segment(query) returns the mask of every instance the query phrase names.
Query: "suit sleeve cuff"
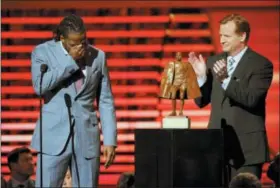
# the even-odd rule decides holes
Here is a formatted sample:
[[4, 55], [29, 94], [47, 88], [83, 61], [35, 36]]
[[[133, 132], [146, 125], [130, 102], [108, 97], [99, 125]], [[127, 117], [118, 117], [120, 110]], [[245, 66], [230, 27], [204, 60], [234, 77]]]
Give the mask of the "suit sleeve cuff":
[[207, 76], [202, 76], [204, 77], [197, 77], [197, 79], [199, 87], [201, 87], [205, 84], [207, 80]]
[[229, 77], [225, 79], [224, 79], [222, 83], [222, 87], [225, 91], [226, 90], [228, 86], [230, 81], [230, 77]]

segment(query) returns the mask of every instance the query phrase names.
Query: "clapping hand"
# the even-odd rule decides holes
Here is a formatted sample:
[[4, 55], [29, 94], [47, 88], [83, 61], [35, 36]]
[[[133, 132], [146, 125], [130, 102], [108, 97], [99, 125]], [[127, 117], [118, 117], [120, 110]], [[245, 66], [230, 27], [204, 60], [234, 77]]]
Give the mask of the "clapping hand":
[[216, 62], [213, 67], [214, 74], [217, 79], [221, 82], [228, 77], [227, 66], [227, 65], [224, 59], [220, 60], [216, 61]]
[[190, 52], [189, 55], [188, 60], [191, 64], [197, 76], [197, 77], [201, 77], [206, 76], [206, 65], [203, 57], [200, 53], [199, 57], [196, 56], [194, 52]]

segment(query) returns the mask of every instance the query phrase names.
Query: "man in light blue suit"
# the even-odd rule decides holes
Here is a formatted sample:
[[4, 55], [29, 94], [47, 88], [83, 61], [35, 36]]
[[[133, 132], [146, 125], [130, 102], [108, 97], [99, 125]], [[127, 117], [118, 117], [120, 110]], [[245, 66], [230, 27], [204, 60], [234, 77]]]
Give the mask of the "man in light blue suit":
[[[60, 23], [54, 33], [55, 39], [39, 45], [32, 51], [32, 80], [35, 91], [39, 96], [40, 80], [41, 73], [40, 68], [42, 64], [46, 64], [48, 68], [43, 78], [42, 87], [42, 93], [45, 103], [42, 109], [43, 115], [42, 122], [43, 140], [42, 151], [40, 151], [40, 132], [39, 119], [37, 122], [32, 139], [31, 147], [38, 151], [38, 156], [36, 178], [36, 187], [40, 187], [40, 168], [43, 168], [43, 187], [61, 187], [68, 167], [71, 169], [73, 187], [97, 187], [98, 183], [100, 156], [100, 133], [95, 109], [93, 105], [95, 98], [99, 109], [103, 138], [105, 165], [107, 169], [112, 163], [115, 157], [115, 149], [117, 141], [116, 118], [114, 104], [106, 60], [105, 53], [101, 50], [87, 44], [86, 39], [86, 30], [83, 22], [81, 18], [75, 15], [71, 15], [64, 18]], [[43, 167], [40, 166], [40, 155], [42, 155]]]

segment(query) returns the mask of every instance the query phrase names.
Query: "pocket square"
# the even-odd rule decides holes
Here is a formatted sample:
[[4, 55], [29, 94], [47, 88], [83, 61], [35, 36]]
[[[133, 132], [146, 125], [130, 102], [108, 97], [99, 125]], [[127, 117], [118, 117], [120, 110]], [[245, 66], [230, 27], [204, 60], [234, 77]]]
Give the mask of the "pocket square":
[[236, 80], [234, 81], [238, 82], [241, 80], [239, 78], [234, 77], [233, 80]]

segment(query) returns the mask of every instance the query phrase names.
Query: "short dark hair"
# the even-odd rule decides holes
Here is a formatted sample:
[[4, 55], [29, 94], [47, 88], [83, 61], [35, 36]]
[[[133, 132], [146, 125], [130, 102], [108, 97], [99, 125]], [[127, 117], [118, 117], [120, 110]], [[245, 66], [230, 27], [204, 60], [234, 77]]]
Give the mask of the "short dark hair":
[[84, 33], [86, 30], [86, 28], [82, 19], [82, 18], [76, 15], [72, 14], [72, 15], [67, 16], [63, 18], [63, 19], [53, 32], [55, 41], [59, 41], [61, 35], [65, 37], [71, 32]]
[[261, 188], [261, 183], [259, 179], [253, 174], [251, 173], [247, 173], [247, 172], [245, 173], [240, 173], [233, 178], [230, 183], [229, 188]]
[[16, 148], [12, 150], [12, 151], [8, 153], [8, 165], [11, 170], [11, 163], [17, 163], [19, 158], [19, 155], [23, 153], [31, 153], [31, 150], [29, 148], [25, 147], [19, 147], [21, 148]]
[[248, 42], [250, 35], [250, 25], [247, 19], [244, 17], [238, 14], [232, 14], [225, 16], [220, 22], [220, 24], [225, 24], [231, 21], [233, 21], [235, 23], [236, 27], [236, 33], [240, 34], [244, 32], [246, 33], [245, 43], [246, 42]]

